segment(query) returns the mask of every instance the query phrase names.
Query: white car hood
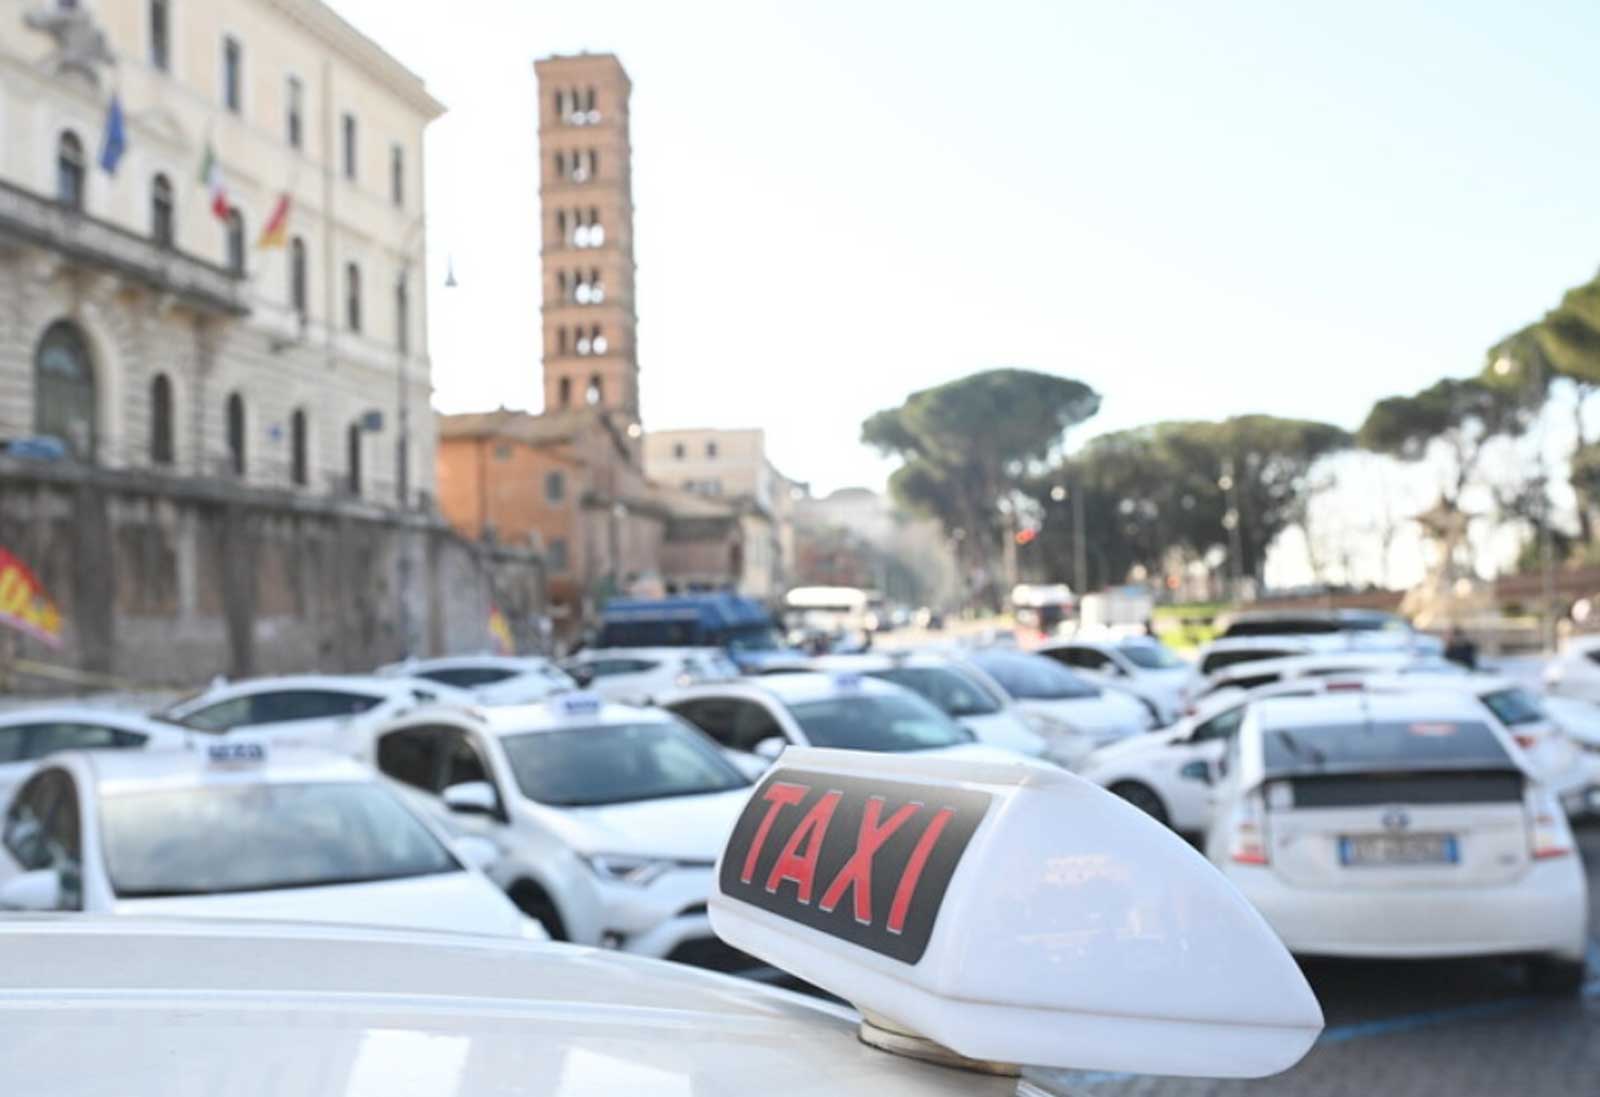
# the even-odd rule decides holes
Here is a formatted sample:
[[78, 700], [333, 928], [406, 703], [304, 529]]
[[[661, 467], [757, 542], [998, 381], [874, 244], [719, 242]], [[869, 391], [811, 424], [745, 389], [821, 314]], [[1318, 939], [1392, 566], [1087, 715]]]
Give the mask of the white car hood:
[[1033, 758], [1022, 755], [1015, 751], [984, 743], [965, 743], [915, 752], [915, 757], [944, 757], [957, 758], [976, 763], [982, 762], [989, 763], [1043, 765], [1049, 764]]
[[489, 880], [473, 872], [456, 872], [379, 882], [213, 895], [118, 900], [114, 913], [130, 915], [178, 915], [212, 918], [237, 918], [361, 925], [460, 932], [509, 937], [522, 936], [523, 916]]
[[1015, 714], [1003, 710], [992, 714], [961, 717], [958, 721], [974, 732], [980, 743], [1005, 749], [1030, 757], [1042, 756], [1048, 748], [1045, 740], [1031, 729]]
[[1148, 721], [1148, 714], [1142, 703], [1131, 696], [1104, 688], [1097, 697], [1054, 700], [1020, 699], [1016, 702], [1021, 708], [1057, 718], [1098, 740], [1108, 740], [1145, 731]]
[[713, 863], [725, 844], [751, 791], [746, 787], [725, 792], [559, 810], [566, 839], [581, 852], [658, 856]]
[[1183, 738], [1188, 729], [1183, 725], [1173, 728], [1118, 740], [1096, 749], [1084, 765], [1088, 766], [1111, 761], [1119, 761], [1156, 751], [1164, 750]]

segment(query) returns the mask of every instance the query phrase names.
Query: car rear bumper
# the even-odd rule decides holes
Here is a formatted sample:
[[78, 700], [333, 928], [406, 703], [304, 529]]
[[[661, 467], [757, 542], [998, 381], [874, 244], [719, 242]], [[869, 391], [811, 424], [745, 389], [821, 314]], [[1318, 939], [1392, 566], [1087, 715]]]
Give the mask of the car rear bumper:
[[1419, 958], [1551, 953], [1578, 960], [1586, 954], [1587, 894], [1581, 861], [1575, 854], [1533, 865], [1522, 879], [1512, 884], [1481, 887], [1366, 889], [1303, 888], [1286, 884], [1267, 867], [1229, 866], [1226, 873], [1295, 954], [1379, 958]]

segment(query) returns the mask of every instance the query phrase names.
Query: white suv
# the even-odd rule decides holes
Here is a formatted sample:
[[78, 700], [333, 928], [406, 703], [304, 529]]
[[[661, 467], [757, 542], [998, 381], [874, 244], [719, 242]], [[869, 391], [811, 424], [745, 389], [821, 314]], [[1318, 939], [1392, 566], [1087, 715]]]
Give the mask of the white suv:
[[608, 648], [583, 650], [565, 661], [562, 667], [589, 690], [609, 701], [627, 704], [648, 704], [669, 691], [698, 683], [736, 679], [741, 672], [721, 648], [686, 647], [682, 648]]
[[473, 703], [471, 696], [448, 686], [409, 678], [330, 675], [304, 675], [223, 681], [158, 713], [159, 717], [202, 731], [217, 733], [250, 730], [280, 746], [312, 746], [349, 753], [359, 749], [364, 741], [360, 729], [422, 704], [447, 703], [467, 705]]
[[705, 913], [714, 863], [749, 795], [749, 782], [705, 736], [663, 711], [605, 704], [590, 693], [565, 693], [540, 704], [477, 709], [423, 708], [375, 728], [365, 755], [410, 801], [455, 834], [485, 837], [500, 849], [487, 871], [524, 913], [542, 923], [552, 938], [733, 971], [758, 966], [716, 940]]

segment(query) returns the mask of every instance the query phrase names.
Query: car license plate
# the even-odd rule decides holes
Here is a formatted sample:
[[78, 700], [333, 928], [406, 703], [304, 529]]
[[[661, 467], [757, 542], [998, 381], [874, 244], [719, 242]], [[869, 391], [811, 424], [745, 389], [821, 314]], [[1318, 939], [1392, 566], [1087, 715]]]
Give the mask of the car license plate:
[[1378, 835], [1343, 836], [1339, 840], [1340, 864], [1350, 867], [1443, 864], [1458, 864], [1458, 844], [1455, 836], [1447, 834], [1382, 834]]

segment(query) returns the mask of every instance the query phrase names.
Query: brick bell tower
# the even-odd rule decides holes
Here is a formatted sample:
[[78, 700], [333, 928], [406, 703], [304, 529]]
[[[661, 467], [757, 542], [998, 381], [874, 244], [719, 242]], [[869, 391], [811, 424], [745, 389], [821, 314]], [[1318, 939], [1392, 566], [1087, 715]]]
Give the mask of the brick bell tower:
[[535, 63], [539, 101], [539, 117], [544, 410], [550, 412], [593, 405], [613, 412], [630, 425], [640, 422], [635, 308], [629, 110], [631, 82], [614, 54], [584, 54], [546, 58]]

